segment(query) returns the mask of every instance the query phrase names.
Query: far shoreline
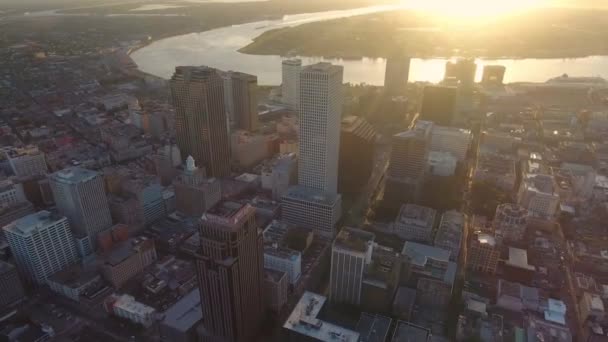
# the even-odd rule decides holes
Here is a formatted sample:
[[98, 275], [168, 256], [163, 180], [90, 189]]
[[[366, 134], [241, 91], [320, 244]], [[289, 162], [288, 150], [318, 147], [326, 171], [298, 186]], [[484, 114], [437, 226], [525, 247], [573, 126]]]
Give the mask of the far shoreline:
[[[268, 55], [314, 57], [325, 56], [338, 59], [355, 60], [363, 58], [390, 58], [394, 56], [405, 56], [422, 59], [449, 59], [460, 56], [486, 60], [509, 59], [513, 60], [530, 59], [567, 59], [586, 58], [596, 56], [608, 56], [608, 45], [600, 38], [603, 34], [608, 34], [608, 25], [600, 24], [608, 11], [596, 11], [590, 16], [588, 10], [556, 8], [542, 10], [544, 24], [531, 24], [523, 30], [519, 28], [528, 20], [535, 19], [541, 10], [530, 11], [517, 17], [508, 17], [491, 24], [483, 23], [478, 27], [445, 23], [440, 20], [434, 21], [417, 11], [407, 10], [397, 10], [356, 16], [269, 30], [254, 38], [250, 44], [239, 49], [238, 52], [251, 55]], [[400, 30], [396, 23], [412, 28], [425, 27], [433, 27], [437, 30], [412, 33]], [[573, 38], [573, 32], [584, 29], [590, 32], [588, 39]], [[372, 25], [370, 30], [361, 29], [366, 25]], [[309, 41], [305, 37], [318, 37]]]
[[[519, 55], [515, 56], [504, 55], [500, 56], [488, 56], [460, 54], [449, 55], [408, 55], [405, 57], [412, 59], [430, 60], [433, 59], [442, 59], [449, 60], [463, 58], [472, 58], [476, 60], [524, 60], [528, 59], [545, 60], [557, 59], [562, 60], [568, 60], [599, 57], [608, 57], [608, 50], [603, 54], [597, 54], [591, 53], [587, 54], [561, 55], [535, 55], [523, 56]], [[324, 56], [302, 53], [297, 53], [293, 54], [289, 53], [281, 53], [261, 51], [244, 51], [245, 47], [238, 50], [239, 53], [250, 55], [263, 56], [279, 56], [282, 58], [297, 58], [301, 57], [306, 58], [313, 58], [336, 59], [351, 61], [357, 61], [365, 59], [383, 59], [385, 60], [394, 57], [365, 55], [359, 56], [325, 55]]]
[[[535, 55], [523, 56], [519, 55], [515, 56], [504, 55], [500, 56], [476, 56], [464, 54], [456, 55], [415, 55], [407, 56], [408, 58], [425, 60], [436, 59], [442, 59], [449, 60], [461, 58], [473, 58], [476, 60], [523, 60], [528, 59], [547, 60], [554, 59], [567, 60], [600, 57], [608, 57], [608, 50], [603, 54], [592, 53], [586, 54], [560, 55]], [[251, 51], [247, 51], [250, 47], [255, 44], [255, 40], [264, 35], [263, 32], [250, 43], [236, 51], [242, 54], [261, 56], [278, 56], [282, 58], [300, 58], [298, 57], [311, 58], [338, 59], [350, 61], [357, 61], [365, 59], [387, 59], [392, 57], [367, 55], [357, 56], [345, 56], [338, 54], [319, 55], [302, 53], [293, 54], [289, 52], [277, 53], [274, 51], [258, 51], [253, 47]], [[166, 39], [174, 38], [191, 34], [197, 34], [217, 29], [228, 27], [233, 25], [229, 25], [201, 31], [190, 31], [178, 33], [171, 33], [164, 35], [153, 37], [129, 49], [126, 55], [130, 55], [157, 42]]]

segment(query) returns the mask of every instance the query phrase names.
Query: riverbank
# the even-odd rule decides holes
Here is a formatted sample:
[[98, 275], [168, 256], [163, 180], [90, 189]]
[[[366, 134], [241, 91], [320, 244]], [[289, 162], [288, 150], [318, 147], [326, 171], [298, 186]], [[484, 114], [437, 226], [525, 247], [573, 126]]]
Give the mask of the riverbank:
[[430, 17], [424, 13], [408, 10], [380, 13], [314, 23], [268, 31], [258, 37], [250, 44], [240, 49], [241, 53], [260, 55], [274, 55], [321, 56], [351, 59], [367, 57], [372, 58], [393, 56], [397, 52], [420, 58], [449, 58], [453, 56], [471, 56], [489, 59], [554, 58], [573, 58], [608, 54], [608, 42], [604, 39], [608, 34], [607, 10], [558, 9], [543, 9], [480, 23], [463, 23], [447, 22], [443, 19]]
[[279, 19], [287, 15], [366, 7], [374, 2], [371, 0], [315, 0], [304, 2], [288, 2], [281, 0], [272, 0], [261, 2], [243, 2], [239, 3], [170, 1], [168, 3], [184, 5], [177, 8], [160, 8], [144, 11], [131, 11], [147, 3], [142, 0], [123, 1], [119, 4], [113, 0], [108, 4], [90, 4], [90, 6], [70, 7], [75, 5], [72, 0], [65, 0], [64, 5], [39, 11], [34, 10], [49, 7], [25, 6], [13, 8], [0, 18], [2, 30], [0, 37], [0, 47], [10, 46], [26, 40], [38, 41], [51, 47], [52, 53], [65, 55], [89, 53], [102, 49], [115, 47], [117, 43], [151, 37], [155, 41], [166, 38], [191, 33], [197, 33], [219, 28], [259, 21]]

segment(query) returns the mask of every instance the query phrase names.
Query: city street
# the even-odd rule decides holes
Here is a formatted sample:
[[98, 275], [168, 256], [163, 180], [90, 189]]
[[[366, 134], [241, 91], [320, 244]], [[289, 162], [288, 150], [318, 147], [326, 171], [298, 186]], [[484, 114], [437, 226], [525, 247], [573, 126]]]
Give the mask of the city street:
[[[569, 253], [564, 253], [564, 261], [562, 261], [563, 268], [565, 271], [567, 286], [567, 290], [570, 297], [569, 299], [570, 305], [567, 310], [574, 310], [574, 315], [570, 314], [570, 317], [575, 316], [572, 318], [575, 324], [576, 329], [576, 335], [581, 339], [584, 334], [584, 328], [582, 322], [580, 322], [580, 310], [575, 288], [574, 284], [574, 280], [572, 274], [572, 270], [573, 264], [571, 256]], [[559, 238], [562, 245], [565, 246], [567, 242], [562, 229], [562, 225], [558, 224], [558, 229], [557, 234]]]

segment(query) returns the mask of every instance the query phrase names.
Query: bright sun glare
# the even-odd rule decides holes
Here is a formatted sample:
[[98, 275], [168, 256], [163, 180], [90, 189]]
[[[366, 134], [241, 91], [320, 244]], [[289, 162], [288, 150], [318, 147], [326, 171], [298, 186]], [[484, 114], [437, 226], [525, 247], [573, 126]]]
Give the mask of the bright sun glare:
[[410, 8], [429, 12], [450, 18], [459, 19], [468, 19], [473, 18], [504, 15], [527, 10], [547, 5], [550, 0], [421, 0], [402, 0], [403, 4]]

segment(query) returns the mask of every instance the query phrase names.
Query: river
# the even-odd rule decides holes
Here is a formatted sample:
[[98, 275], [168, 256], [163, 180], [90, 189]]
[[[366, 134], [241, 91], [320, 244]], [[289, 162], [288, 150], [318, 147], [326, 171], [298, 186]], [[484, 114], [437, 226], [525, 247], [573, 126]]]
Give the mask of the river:
[[[233, 70], [257, 75], [259, 84], [266, 85], [278, 85], [281, 81], [281, 56], [251, 55], [240, 53], [239, 49], [251, 43], [254, 38], [269, 30], [320, 21], [391, 10], [402, 8], [397, 6], [374, 6], [358, 9], [287, 15], [278, 20], [269, 20], [225, 27], [198, 33], [194, 33], [162, 39], [133, 52], [131, 56], [142, 71], [164, 78], [169, 78], [177, 65], [205, 65], [223, 70]], [[566, 73], [572, 76], [600, 76], [608, 79], [608, 56], [592, 56], [591, 57], [562, 59], [501, 59], [495, 60], [477, 59], [478, 69], [477, 77], [481, 78], [481, 69], [487, 64], [500, 64], [508, 67], [504, 82], [543, 82], [550, 78]], [[339, 59], [316, 57], [301, 57], [305, 65], [321, 61], [327, 61], [344, 66], [344, 81], [357, 84], [383, 85], [386, 60], [381, 58]], [[446, 59], [412, 59], [409, 81], [422, 81], [437, 82], [442, 80]]]

